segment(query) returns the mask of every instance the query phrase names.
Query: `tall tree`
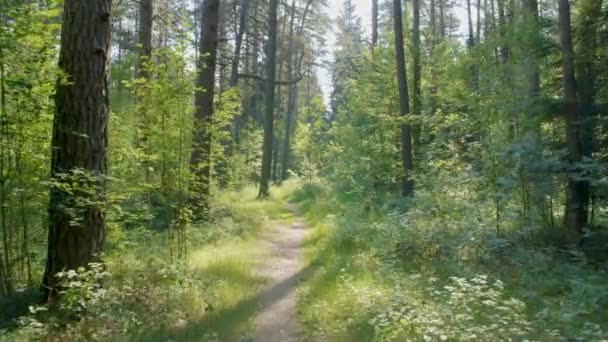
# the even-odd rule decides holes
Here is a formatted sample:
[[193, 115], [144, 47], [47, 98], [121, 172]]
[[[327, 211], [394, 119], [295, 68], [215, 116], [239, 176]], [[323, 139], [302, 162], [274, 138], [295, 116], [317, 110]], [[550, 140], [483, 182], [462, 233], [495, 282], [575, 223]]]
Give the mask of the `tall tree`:
[[259, 197], [267, 197], [269, 194], [269, 185], [271, 174], [273, 151], [274, 129], [274, 109], [276, 76], [276, 53], [278, 0], [270, 0], [269, 4], [268, 21], [268, 39], [266, 47], [266, 71], [265, 94], [264, 134], [263, 141], [262, 165], [260, 178]]
[[524, 50], [525, 58], [528, 95], [535, 104], [540, 92], [540, 73], [537, 61], [539, 48], [537, 47], [541, 45], [540, 36], [540, 29], [538, 21], [538, 4], [537, 0], [522, 0], [523, 17], [528, 34], [524, 42]]
[[106, 166], [107, 130], [109, 108], [108, 75], [108, 66], [110, 53], [112, 0], [65, 0], [59, 66], [67, 74], [68, 82], [58, 81], [55, 98], [55, 117], [53, 127], [51, 173], [54, 185], [50, 188], [48, 251], [44, 281], [47, 301], [51, 301], [56, 297], [58, 285], [57, 273], [66, 270], [75, 270], [99, 259], [105, 239], [105, 223], [103, 207]]
[[230, 74], [229, 86], [233, 87], [237, 86], [238, 81], [239, 67], [239, 63], [241, 59], [241, 52], [244, 34], [246, 30], [248, 11], [249, 13], [249, 4], [250, 0], [242, 0], [241, 3], [239, 15], [239, 20], [238, 31], [236, 35], [234, 51], [232, 58], [231, 75]]
[[[412, 32], [413, 78], [413, 91], [412, 104], [413, 114], [420, 115], [421, 111], [421, 50], [420, 27], [420, 0], [412, 0], [412, 9], [413, 23]], [[416, 123], [413, 130], [413, 137], [416, 151], [418, 152], [420, 143], [421, 125]]]
[[360, 59], [364, 49], [363, 40], [363, 32], [360, 18], [355, 15], [355, 6], [352, 0], [345, 0], [342, 5], [340, 14], [336, 21], [337, 23], [336, 44], [332, 74], [332, 83], [333, 87], [330, 102], [333, 117], [335, 117], [341, 105], [345, 101], [342, 97], [346, 83], [355, 78], [360, 68]]
[[138, 73], [140, 77], [146, 77], [145, 64], [150, 59], [152, 51], [152, 40], [153, 18], [153, 0], [139, 0], [139, 28], [138, 32], [139, 36], [139, 54]]
[[195, 98], [195, 108], [193, 134], [193, 145], [190, 162], [191, 168], [194, 175], [194, 185], [192, 191], [192, 205], [195, 217], [199, 219], [207, 219], [209, 209], [211, 174], [211, 149], [212, 137], [211, 126], [214, 107], [213, 108], [218, 41], [218, 27], [220, 12], [220, 0], [205, 0], [202, 19], [202, 29], [199, 50], [200, 61], [198, 67], [197, 91]]
[[574, 53], [572, 42], [570, 6], [569, 0], [559, 0], [558, 6], [559, 16], [559, 27], [562, 58], [562, 82], [564, 94], [564, 110], [566, 125], [567, 152], [570, 171], [567, 182], [565, 214], [564, 218], [565, 224], [570, 231], [578, 236], [582, 235], [583, 229], [587, 222], [589, 195], [589, 182], [575, 174], [580, 172], [580, 164], [587, 155], [583, 147], [583, 141], [590, 132], [586, 132], [582, 124], [577, 95], [577, 85], [575, 75]]
[[[400, 117], [405, 118], [410, 112], [405, 56], [403, 32], [402, 13], [401, 0], [393, 0], [395, 48], [399, 99]], [[403, 172], [403, 178], [401, 191], [403, 196], [409, 196], [413, 195], [414, 185], [413, 179], [411, 175], [413, 168], [411, 125], [402, 122], [400, 139], [401, 147], [401, 157]]]
[[377, 46], [378, 40], [378, 0], [372, 0], [372, 44], [374, 47]]

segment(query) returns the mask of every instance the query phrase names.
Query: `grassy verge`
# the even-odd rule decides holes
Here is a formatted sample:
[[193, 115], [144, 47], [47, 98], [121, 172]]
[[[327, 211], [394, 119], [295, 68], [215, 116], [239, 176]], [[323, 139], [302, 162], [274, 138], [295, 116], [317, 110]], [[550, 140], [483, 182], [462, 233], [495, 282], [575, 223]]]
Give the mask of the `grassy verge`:
[[566, 256], [560, 251], [526, 245], [509, 236], [498, 237], [470, 211], [471, 201], [454, 193], [430, 194], [420, 190], [415, 201], [407, 205], [407, 212], [392, 203], [371, 208], [339, 199], [327, 185], [310, 184], [294, 195], [293, 200], [300, 204], [312, 229], [307, 246], [307, 257], [316, 270], [302, 285], [298, 297], [298, 312], [305, 329], [306, 340], [315, 341], [493, 340], [528, 340], [551, 341], [566, 340], [599, 341], [608, 339], [608, 302], [608, 274], [580, 260]]
[[[49, 314], [44, 307], [32, 308], [37, 312], [21, 317], [18, 325], [0, 333], [0, 340], [14, 341], [31, 340], [91, 341], [127, 340], [132, 341], [214, 341], [236, 341], [252, 333], [252, 320], [258, 308], [258, 295], [267, 280], [256, 276], [253, 267], [268, 255], [256, 245], [256, 237], [276, 220], [289, 220], [293, 214], [284, 207], [284, 199], [298, 187], [297, 183], [288, 183], [273, 191], [273, 196], [265, 200], [256, 200], [256, 188], [250, 187], [238, 192], [225, 192], [217, 199], [214, 223], [203, 226], [193, 226], [186, 231], [189, 237], [187, 256], [177, 259], [174, 245], [167, 232], [113, 230], [110, 242], [113, 247], [106, 256], [106, 268], [66, 275], [70, 284], [61, 307]], [[100, 288], [96, 286], [98, 278], [103, 278], [105, 287]]]

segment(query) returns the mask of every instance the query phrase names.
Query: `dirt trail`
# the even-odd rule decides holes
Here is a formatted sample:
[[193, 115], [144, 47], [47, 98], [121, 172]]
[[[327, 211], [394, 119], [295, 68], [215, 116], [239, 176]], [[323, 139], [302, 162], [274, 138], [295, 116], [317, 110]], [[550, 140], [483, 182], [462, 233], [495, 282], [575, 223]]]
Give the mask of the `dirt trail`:
[[279, 224], [262, 236], [260, 242], [261, 248], [267, 248], [270, 252], [271, 257], [264, 265], [260, 265], [256, 270], [259, 275], [270, 279], [269, 283], [260, 296], [261, 309], [255, 320], [255, 329], [254, 342], [285, 342], [298, 341], [298, 326], [295, 307], [296, 303], [296, 288], [304, 270], [302, 255], [302, 245], [306, 236], [307, 226], [299, 214], [297, 206], [288, 206], [293, 211], [299, 215], [293, 224]]

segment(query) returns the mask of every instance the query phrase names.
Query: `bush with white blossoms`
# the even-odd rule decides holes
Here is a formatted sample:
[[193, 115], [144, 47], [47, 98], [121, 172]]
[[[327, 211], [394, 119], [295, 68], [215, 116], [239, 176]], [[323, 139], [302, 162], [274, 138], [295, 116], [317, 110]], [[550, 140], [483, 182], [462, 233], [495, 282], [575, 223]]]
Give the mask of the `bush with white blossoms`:
[[376, 341], [400, 341], [408, 339], [429, 341], [464, 340], [474, 341], [491, 336], [506, 340], [520, 340], [530, 332], [531, 328], [525, 313], [526, 307], [522, 301], [508, 296], [504, 290], [503, 284], [500, 280], [490, 281], [487, 276], [479, 275], [470, 279], [455, 277], [451, 277], [448, 285], [438, 286], [436, 279], [432, 279], [427, 289], [430, 295], [425, 298], [433, 298], [433, 302], [426, 302], [416, 298], [415, 293], [400, 292], [401, 286], [397, 285], [392, 303], [387, 309], [380, 312], [370, 321], [376, 331]]

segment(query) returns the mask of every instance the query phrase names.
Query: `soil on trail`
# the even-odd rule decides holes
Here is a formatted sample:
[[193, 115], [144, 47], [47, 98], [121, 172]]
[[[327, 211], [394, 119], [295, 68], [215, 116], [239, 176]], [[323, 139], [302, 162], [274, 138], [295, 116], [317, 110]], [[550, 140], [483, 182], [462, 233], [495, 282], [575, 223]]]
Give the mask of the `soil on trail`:
[[302, 247], [307, 231], [307, 226], [299, 214], [297, 206], [289, 206], [290, 210], [297, 214], [297, 218], [293, 224], [283, 223], [278, 224], [260, 238], [260, 248], [266, 248], [270, 254], [270, 258], [256, 269], [256, 273], [270, 280], [260, 297], [261, 310], [255, 320], [255, 330], [254, 341], [261, 342], [283, 342], [298, 341], [298, 325], [296, 315], [296, 288], [305, 270], [302, 258]]

